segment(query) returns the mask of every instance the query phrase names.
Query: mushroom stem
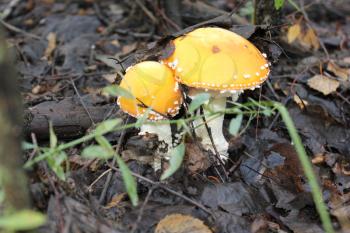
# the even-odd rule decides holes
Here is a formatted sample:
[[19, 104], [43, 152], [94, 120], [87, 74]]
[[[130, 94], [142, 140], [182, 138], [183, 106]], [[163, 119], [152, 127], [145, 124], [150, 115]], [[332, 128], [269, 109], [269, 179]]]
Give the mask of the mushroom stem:
[[[144, 123], [140, 128], [139, 136], [140, 135], [144, 135], [147, 133], [152, 134], [156, 134], [158, 138], [158, 141], [161, 142], [156, 153], [155, 160], [154, 158], [153, 165], [153, 169], [156, 171], [160, 169], [161, 169], [161, 159], [163, 158], [167, 160], [171, 159], [170, 158], [170, 148], [172, 148], [172, 133], [171, 128], [169, 123], [164, 123], [154, 124]], [[166, 149], [166, 145], [164, 148], [164, 142], [167, 146], [167, 150], [168, 152], [162, 152], [162, 149]]]
[[169, 146], [173, 145], [172, 144], [172, 137], [171, 128], [169, 123], [159, 124], [153, 124], [145, 123], [141, 126], [140, 130], [139, 135], [145, 135], [146, 133], [155, 134], [158, 136], [158, 141], [162, 142], [162, 141], [166, 143]]
[[[228, 156], [227, 149], [228, 151], [228, 143], [225, 138], [222, 131], [224, 118], [224, 114], [220, 115], [221, 116], [207, 117], [206, 120], [207, 126], [209, 127], [212, 138], [215, 146], [222, 160], [227, 160]], [[202, 119], [194, 121], [194, 125], [196, 128], [196, 133], [202, 140], [202, 144], [206, 150], [209, 150], [215, 153], [214, 147], [213, 146], [209, 135], [204, 123]], [[226, 96], [219, 96], [221, 97], [216, 97], [211, 100], [204, 109], [204, 114], [207, 115], [213, 112], [224, 111], [226, 107]]]
[[[213, 139], [214, 147], [212, 143], [209, 135], [204, 123], [202, 119], [199, 119], [194, 122], [194, 126], [196, 127], [196, 133], [202, 140], [202, 144], [206, 150], [210, 150], [211, 152], [215, 153], [214, 145], [221, 158], [225, 162], [228, 158], [228, 147], [229, 145], [223, 134], [223, 128], [224, 114], [218, 116], [208, 117], [206, 118], [207, 126], [209, 127], [212, 139]], [[226, 95], [219, 94], [212, 99], [210, 101], [205, 107], [203, 111], [205, 115], [210, 115], [210, 113], [224, 111], [226, 108]], [[237, 102], [240, 92], [238, 92], [231, 95], [232, 101]], [[199, 112], [196, 113], [199, 114]]]

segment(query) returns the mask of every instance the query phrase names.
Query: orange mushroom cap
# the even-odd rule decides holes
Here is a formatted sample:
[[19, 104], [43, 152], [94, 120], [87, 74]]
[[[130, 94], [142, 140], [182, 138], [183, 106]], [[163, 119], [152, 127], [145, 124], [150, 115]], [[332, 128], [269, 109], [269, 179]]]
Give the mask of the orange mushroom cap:
[[174, 40], [175, 49], [172, 55], [162, 61], [173, 69], [179, 82], [191, 87], [222, 91], [229, 91], [249, 89], [257, 87], [267, 79], [269, 72], [269, 66], [266, 58], [266, 54], [262, 53], [250, 42], [236, 33], [221, 28], [212, 27], [200, 28], [193, 31]]
[[148, 119], [153, 120], [157, 120], [164, 119], [164, 116], [175, 116], [178, 112], [182, 103], [182, 96], [178, 86], [178, 84], [174, 78], [174, 75], [171, 69], [165, 65], [152, 61], [145, 61], [128, 68], [125, 75], [120, 84], [121, 87], [129, 91], [135, 98], [132, 99], [121, 96], [119, 97], [117, 102], [123, 111], [135, 117], [140, 117], [145, 113], [148, 107], [152, 109], [148, 116]]

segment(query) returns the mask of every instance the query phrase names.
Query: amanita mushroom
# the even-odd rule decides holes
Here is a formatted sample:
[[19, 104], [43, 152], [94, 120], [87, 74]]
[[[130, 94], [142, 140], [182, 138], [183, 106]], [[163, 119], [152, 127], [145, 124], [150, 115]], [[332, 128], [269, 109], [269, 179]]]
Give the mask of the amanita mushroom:
[[[211, 99], [207, 107], [213, 111], [223, 111], [226, 107], [226, 97], [232, 96], [233, 102], [237, 100], [240, 93], [247, 89], [254, 89], [259, 87], [267, 79], [269, 72], [269, 66], [266, 58], [266, 54], [262, 53], [250, 42], [236, 33], [216, 27], [198, 28], [187, 34], [177, 38], [173, 41], [175, 49], [173, 53], [169, 57], [162, 61], [174, 70], [178, 82], [191, 87], [190, 96], [195, 92], [209, 91], [211, 95]], [[222, 132], [222, 129], [224, 116], [222, 116], [207, 122], [212, 134], [213, 141], [222, 159], [227, 158], [227, 154], [228, 144]], [[202, 139], [202, 143], [206, 149], [214, 151], [210, 138], [201, 121], [195, 123], [203, 125], [198, 127], [196, 132]]]
[[[175, 116], [178, 112], [182, 104], [182, 96], [172, 70], [165, 65], [154, 61], [144, 61], [128, 68], [120, 84], [121, 87], [129, 91], [135, 98], [127, 98], [123, 96], [120, 96], [117, 101], [118, 104], [123, 111], [136, 118], [142, 117], [146, 112], [149, 107], [151, 109], [148, 115], [148, 119], [152, 121], [160, 120]], [[140, 134], [150, 133], [157, 134], [159, 141], [163, 141], [170, 147], [172, 144], [172, 138], [170, 125], [165, 123], [153, 124], [145, 122], [141, 127]]]

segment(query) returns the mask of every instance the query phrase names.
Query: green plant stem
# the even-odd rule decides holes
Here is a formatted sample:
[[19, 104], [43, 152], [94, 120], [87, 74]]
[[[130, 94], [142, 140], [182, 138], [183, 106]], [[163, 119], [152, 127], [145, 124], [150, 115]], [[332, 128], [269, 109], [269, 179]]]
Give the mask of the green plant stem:
[[284, 122], [287, 128], [297, 153], [305, 174], [308, 180], [312, 193], [316, 208], [320, 216], [324, 230], [328, 233], [334, 233], [334, 229], [333, 229], [330, 217], [326, 206], [323, 200], [322, 192], [320, 186], [319, 186], [310, 161], [307, 155], [303, 145], [301, 139], [289, 114], [286, 108], [282, 104], [277, 102], [273, 102], [272, 105], [279, 111]]

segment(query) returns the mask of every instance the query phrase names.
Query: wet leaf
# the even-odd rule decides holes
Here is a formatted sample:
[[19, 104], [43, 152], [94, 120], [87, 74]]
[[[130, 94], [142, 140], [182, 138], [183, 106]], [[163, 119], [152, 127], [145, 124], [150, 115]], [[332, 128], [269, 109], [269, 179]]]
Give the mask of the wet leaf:
[[315, 75], [315, 76], [309, 79], [307, 83], [309, 87], [310, 87], [324, 94], [325, 95], [327, 95], [331, 93], [336, 91], [339, 86], [340, 85], [338, 81], [336, 80], [331, 79], [326, 76], [322, 75]]
[[104, 88], [103, 87], [102, 93], [103, 95], [117, 97], [117, 96], [122, 97], [129, 99], [134, 99], [135, 97], [129, 91], [124, 88], [121, 87], [117, 85], [110, 85]]
[[241, 126], [242, 121], [243, 117], [243, 114], [238, 114], [235, 118], [231, 119], [229, 126], [229, 133], [234, 136], [238, 136], [237, 135]]
[[130, 170], [123, 160], [119, 155], [116, 155], [116, 160], [118, 164], [120, 171], [122, 175], [123, 181], [127, 192], [133, 206], [136, 206], [138, 203], [137, 184], [133, 176], [132, 175]]
[[195, 233], [210, 233], [212, 232], [202, 221], [198, 219], [188, 215], [176, 214], [171, 214], [162, 219], [158, 224], [156, 228], [155, 233], [190, 233], [188, 232]]
[[17, 212], [10, 215], [1, 216], [0, 219], [0, 228], [5, 229], [8, 231], [20, 231], [31, 230], [39, 227], [46, 223], [46, 216], [38, 212], [31, 210], [23, 210]]
[[171, 154], [169, 168], [163, 172], [163, 173], [161, 176], [161, 180], [167, 179], [169, 177], [176, 172], [181, 165], [184, 157], [185, 151], [185, 147], [184, 143], [179, 144], [179, 145], [172, 149]]
[[199, 108], [199, 107], [210, 99], [210, 94], [208, 93], [201, 93], [197, 95], [196, 95], [193, 99], [190, 105], [189, 104], [189, 108], [188, 111], [192, 114], [193, 114], [195, 110]]
[[96, 145], [92, 145], [85, 148], [84, 149], [82, 152], [82, 156], [89, 159], [95, 159], [93, 158], [104, 159], [108, 159], [112, 157], [113, 157], [113, 151], [111, 154], [111, 151], [101, 146]]
[[295, 41], [300, 35], [301, 31], [301, 27], [299, 23], [297, 23], [290, 27], [289, 28], [287, 33], [287, 37], [288, 43], [291, 43]]

